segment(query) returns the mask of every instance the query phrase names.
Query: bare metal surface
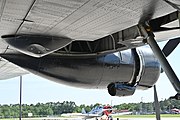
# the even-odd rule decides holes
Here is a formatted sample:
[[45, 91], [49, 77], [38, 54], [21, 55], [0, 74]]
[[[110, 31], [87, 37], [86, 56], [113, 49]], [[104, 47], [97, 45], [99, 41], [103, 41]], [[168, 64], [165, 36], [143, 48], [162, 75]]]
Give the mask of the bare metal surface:
[[[146, 59], [138, 59], [139, 56], [135, 56], [135, 54], [130, 50], [126, 50], [128, 51], [124, 51], [98, 56], [60, 56], [56, 54], [52, 54], [45, 56], [41, 58], [37, 58], [29, 56], [22, 54], [8, 53], [0, 56], [6, 59], [15, 64], [35, 74], [58, 83], [64, 84], [76, 87], [87, 88], [103, 88], [103, 89], [107, 88], [108, 84], [113, 83], [127, 83], [133, 86], [139, 83], [142, 87], [148, 88], [152, 87], [157, 80], [159, 76], [160, 72], [160, 68], [158, 62], [154, 57], [152, 51], [148, 51], [149, 60]], [[136, 63], [143, 60], [145, 62], [140, 66]], [[136, 78], [138, 73], [142, 77]], [[142, 71], [137, 70], [141, 66]]]
[[[55, 36], [66, 37], [71, 39], [75, 41], [78, 40], [83, 40], [94, 41], [98, 39], [111, 34], [131, 27], [138, 24], [140, 19], [155, 18], [177, 11], [168, 4], [162, 0], [36, 0], [34, 3], [34, 0], [0, 0], [0, 36], [5, 35], [15, 34], [17, 30], [17, 34], [38, 34], [51, 36]], [[1, 66], [0, 69], [2, 71], [0, 74], [0, 79], [10, 78], [18, 75], [26, 73], [26, 72], [19, 71], [19, 68], [6, 61], [0, 61]], [[1, 39], [0, 40], [0, 53], [2, 54], [6, 52], [13, 51], [14, 48], [10, 46]], [[88, 49], [92, 52], [92, 47], [88, 42]], [[66, 51], [71, 51], [71, 46], [69, 46], [68, 49], [66, 47]], [[152, 7], [152, 3], [157, 5]], [[151, 13], [151, 15], [148, 14]]]
[[170, 81], [172, 85], [178, 94], [179, 92], [180, 94], [180, 82], [174, 71], [167, 60], [163, 53], [156, 42], [152, 36], [149, 36], [149, 38], [147, 40], [148, 43], [155, 55], [158, 59], [161, 64], [162, 67]]
[[1, 12], [1, 18], [0, 27], [4, 29], [0, 30], [1, 35], [8, 34], [13, 34], [17, 29], [22, 22], [22, 20], [29, 10], [26, 20], [21, 27], [18, 33], [35, 34], [39, 33], [40, 34], [45, 34], [59, 36], [65, 36], [73, 39], [80, 40], [94, 40], [116, 32], [132, 26], [137, 24], [140, 19], [148, 7], [152, 2], [156, 2], [155, 11], [153, 18], [161, 16], [175, 11], [172, 7], [162, 0], [157, 0], [159, 1], [153, 0], [78, 0], [80, 1], [72, 0], [54, 0], [50, 1], [46, 0], [37, 0], [30, 11], [29, 11], [30, 6], [33, 4], [33, 0], [23, 1], [25, 0], [5, 0], [7, 1], [2, 0], [0, 3], [1, 9], [0, 14]]
[[1, 58], [0, 63], [0, 80], [2, 80], [10, 78], [17, 77], [17, 76], [27, 74], [28, 72], [17, 66], [12, 63], [8, 62], [8, 61]]

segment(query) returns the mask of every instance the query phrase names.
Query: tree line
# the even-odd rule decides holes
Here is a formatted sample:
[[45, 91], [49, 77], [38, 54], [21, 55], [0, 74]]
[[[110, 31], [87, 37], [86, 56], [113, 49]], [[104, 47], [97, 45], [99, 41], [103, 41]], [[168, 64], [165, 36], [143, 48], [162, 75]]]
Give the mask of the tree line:
[[[30, 104], [31, 105], [26, 104], [22, 104], [22, 117], [28, 117], [28, 113], [32, 113], [33, 116], [31, 117], [38, 117], [55, 116], [59, 116], [64, 113], [68, 113], [77, 112], [77, 113], [81, 112], [82, 108], [86, 108], [84, 109], [88, 112], [94, 107], [100, 104], [97, 104], [99, 103], [92, 105], [94, 104], [88, 105], [83, 104], [81, 105], [76, 105], [75, 102], [69, 101], [65, 101], [63, 102], [50, 102], [44, 103]], [[127, 110], [135, 112], [149, 113], [154, 112], [154, 106], [152, 102], [146, 103], [141, 102], [139, 103], [125, 103], [117, 105], [114, 105], [113, 108], [117, 108], [117, 110]], [[15, 118], [19, 117], [19, 104], [9, 104], [11, 105], [3, 104], [5, 105], [0, 105], [0, 117], [3, 118]], [[167, 99], [168, 100], [160, 101], [160, 107], [162, 112], [164, 111], [168, 111], [173, 108], [175, 108], [180, 109], [180, 101]]]

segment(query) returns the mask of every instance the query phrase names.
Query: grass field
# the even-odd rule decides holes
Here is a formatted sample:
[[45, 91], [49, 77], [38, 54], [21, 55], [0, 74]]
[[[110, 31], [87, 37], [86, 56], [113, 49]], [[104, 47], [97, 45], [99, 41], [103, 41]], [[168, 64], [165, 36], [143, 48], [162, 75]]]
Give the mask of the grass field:
[[[155, 115], [121, 115], [117, 116], [113, 116], [113, 118], [121, 118], [119, 119], [124, 118], [155, 118]], [[164, 118], [180, 118], [180, 114], [161, 114], [161, 117]], [[42, 118], [22, 118], [22, 120], [39, 120]], [[6, 119], [0, 119], [1, 120], [19, 120], [19, 118], [8, 118]], [[60, 117], [58, 118], [63, 118], [61, 117]]]
[[[153, 118], [156, 116], [154, 115], [121, 115], [117, 116], [114, 116], [114, 118]], [[177, 117], [178, 118], [179, 117], [180, 119], [180, 114], [161, 114], [161, 117], [166, 118], [172, 118]]]

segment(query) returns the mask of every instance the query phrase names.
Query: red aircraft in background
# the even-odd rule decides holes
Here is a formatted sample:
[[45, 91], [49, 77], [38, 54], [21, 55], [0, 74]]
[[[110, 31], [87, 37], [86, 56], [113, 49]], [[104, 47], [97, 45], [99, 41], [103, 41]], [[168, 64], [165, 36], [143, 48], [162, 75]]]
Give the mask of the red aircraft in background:
[[113, 107], [109, 105], [104, 106], [100, 105], [99, 105], [95, 107], [89, 112], [86, 112], [84, 108], [83, 108], [81, 113], [74, 113], [64, 114], [61, 116], [71, 116], [82, 117], [80, 118], [85, 119], [96, 118], [96, 120], [98, 120], [99, 117], [100, 119], [101, 120], [111, 120], [113, 119], [111, 115], [112, 111], [116, 109], [111, 108]]

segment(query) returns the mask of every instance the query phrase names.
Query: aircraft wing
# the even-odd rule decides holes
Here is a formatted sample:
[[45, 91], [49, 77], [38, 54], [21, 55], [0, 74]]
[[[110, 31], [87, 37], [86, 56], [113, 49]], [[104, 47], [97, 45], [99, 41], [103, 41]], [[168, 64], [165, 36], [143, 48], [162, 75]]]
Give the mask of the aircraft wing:
[[73, 40], [84, 40], [93, 41], [133, 26], [137, 24], [141, 19], [145, 19], [149, 14], [153, 14], [151, 19], [166, 15], [176, 11], [168, 4], [162, 0], [100, 0], [60, 0], [62, 1], [54, 0], [30, 0], [26, 1], [22, 0], [16, 0], [12, 2], [11, 0], [3, 0], [0, 2], [1, 10], [1, 18], [0, 25], [1, 29], [0, 35], [17, 34], [37, 34], [55, 36], [64, 36]]
[[[6, 60], [1, 57], [0, 58], [0, 80], [3, 80], [12, 78], [23, 75], [28, 74], [30, 73], [26, 70]], [[1, 39], [0, 42], [0, 54], [8, 52], [13, 52], [11, 51], [15, 52], [14, 50], [9, 47], [9, 45], [5, 44]]]
[[[172, 14], [168, 22], [170, 22], [177, 19], [176, 10], [166, 2], [162, 0], [96, 0], [0, 0], [0, 35], [2, 38], [0, 41], [0, 54], [8, 53], [12, 49], [16, 52], [18, 51], [32, 57], [42, 57], [49, 54], [53, 53], [60, 54], [68, 54], [72, 55], [78, 53], [88, 55], [93, 54], [97, 54], [114, 51], [114, 49], [119, 50], [123, 50], [140, 46], [144, 45], [143, 39], [138, 36], [138, 30], [135, 25], [141, 22], [148, 20], [160, 18], [160, 17]], [[8, 67], [6, 74], [1, 71], [0, 76], [5, 75], [2, 79], [6, 78], [10, 78], [18, 75], [25, 74], [19, 68], [13, 69], [13, 67]], [[12, 65], [6, 61], [4, 67], [4, 61], [0, 61], [1, 66], [0, 70], [7, 68], [6, 66]]]
[[101, 117], [101, 115], [95, 114], [89, 114], [75, 113], [66, 113], [68, 114], [63, 114], [60, 116], [71, 117], [78, 117], [86, 119], [90, 118]]
[[9, 62], [6, 60], [2, 58], [0, 58], [0, 80], [8, 79], [11, 78], [26, 74], [30, 73], [25, 70], [21, 68], [16, 65], [14, 65], [14, 64]]
[[134, 112], [123, 112], [119, 113], [109, 114], [112, 116], [116, 116], [125, 115], [129, 115], [133, 113]]

